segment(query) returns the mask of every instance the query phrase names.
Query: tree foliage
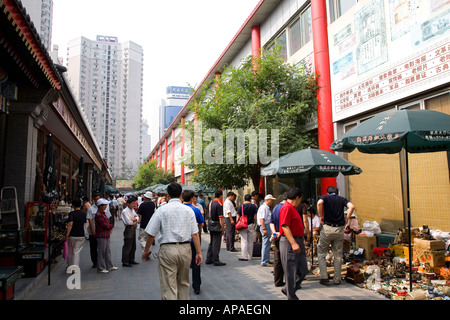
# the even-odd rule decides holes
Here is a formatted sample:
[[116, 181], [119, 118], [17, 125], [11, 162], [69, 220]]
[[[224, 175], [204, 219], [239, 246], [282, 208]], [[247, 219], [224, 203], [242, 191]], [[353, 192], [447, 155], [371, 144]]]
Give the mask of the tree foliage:
[[175, 180], [172, 170], [166, 171], [161, 168], [156, 167], [156, 160], [153, 160], [147, 163], [139, 165], [138, 172], [133, 181], [132, 186], [134, 190], [140, 190], [153, 185], [158, 184], [167, 184]]
[[[222, 132], [223, 144], [223, 158], [227, 152], [225, 141], [226, 129], [242, 129], [246, 132], [250, 129], [255, 129], [259, 135], [261, 129], [279, 129], [279, 156], [308, 147], [313, 147], [317, 145], [317, 132], [305, 129], [316, 110], [316, 93], [317, 87], [315, 75], [302, 63], [294, 65], [285, 63], [279, 53], [281, 48], [277, 47], [269, 52], [262, 52], [261, 57], [256, 59], [250, 56], [242, 60], [240, 66], [229, 66], [223, 69], [220, 78], [208, 83], [200, 89], [195, 102], [190, 105], [191, 111], [196, 112], [197, 118], [201, 124], [203, 151], [211, 152], [207, 149], [210, 142], [205, 140], [203, 134], [209, 129], [218, 129]], [[193, 178], [196, 182], [213, 187], [219, 187], [228, 189], [244, 187], [250, 179], [258, 191], [261, 163], [250, 163], [248, 156], [248, 139], [246, 143], [246, 159], [245, 164], [238, 164], [237, 144], [234, 144], [235, 163], [231, 164], [223, 159], [222, 163], [209, 164], [204, 161], [197, 164], [194, 158], [194, 140], [196, 133], [196, 124], [192, 122], [186, 125], [191, 138], [190, 167], [195, 169], [198, 174]], [[267, 141], [267, 148], [270, 155], [271, 142], [268, 136]]]

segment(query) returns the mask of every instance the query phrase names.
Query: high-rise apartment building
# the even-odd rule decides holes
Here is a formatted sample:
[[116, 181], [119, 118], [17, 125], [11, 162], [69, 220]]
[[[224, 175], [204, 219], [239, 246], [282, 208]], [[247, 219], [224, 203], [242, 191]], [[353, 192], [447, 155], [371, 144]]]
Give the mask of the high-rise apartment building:
[[77, 38], [69, 42], [67, 62], [68, 74], [73, 91], [85, 113], [100, 149], [109, 167], [113, 178], [127, 178], [132, 177], [141, 161], [142, 135], [141, 135], [143, 99], [143, 50], [141, 46], [130, 41], [119, 44], [118, 37], [102, 36], [97, 36], [96, 40], [90, 40], [84, 37]]
[[52, 30], [53, 12], [53, 0], [22, 0], [23, 5], [30, 16], [37, 31], [38, 32], [42, 42], [45, 46], [48, 51], [52, 50], [51, 45]]
[[143, 163], [151, 151], [151, 136], [148, 131], [149, 131], [149, 127], [150, 127], [147, 120], [145, 119], [143, 120], [141, 131], [142, 138], [141, 157]]

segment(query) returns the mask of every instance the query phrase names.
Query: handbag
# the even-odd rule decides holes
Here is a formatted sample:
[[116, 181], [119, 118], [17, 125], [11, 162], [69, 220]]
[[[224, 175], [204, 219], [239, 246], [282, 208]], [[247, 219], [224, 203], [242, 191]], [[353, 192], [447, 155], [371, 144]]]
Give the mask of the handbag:
[[69, 242], [65, 241], [63, 247], [63, 254], [62, 252], [63, 259], [65, 259], [66, 260], [68, 256], [68, 243]]
[[243, 206], [243, 204], [241, 208], [242, 214], [240, 218], [236, 224], [236, 227], [235, 225], [236, 230], [245, 229], [243, 228], [248, 228], [248, 222], [247, 217], [248, 216], [244, 215]]
[[219, 221], [209, 220], [208, 223], [208, 230], [212, 232], [222, 232], [222, 227]]
[[[208, 230], [211, 232], [221, 232], [223, 231], [221, 226], [220, 221], [211, 220], [211, 218], [209, 218], [208, 221]], [[210, 215], [211, 217], [211, 201], [209, 204], [209, 209]]]

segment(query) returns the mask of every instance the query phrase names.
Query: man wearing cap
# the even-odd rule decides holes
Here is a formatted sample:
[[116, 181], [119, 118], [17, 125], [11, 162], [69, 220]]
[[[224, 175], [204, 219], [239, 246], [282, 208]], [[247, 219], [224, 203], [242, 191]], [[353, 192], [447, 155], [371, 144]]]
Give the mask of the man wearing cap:
[[270, 248], [271, 244], [270, 241], [271, 233], [270, 229], [271, 217], [271, 209], [270, 209], [273, 204], [273, 201], [277, 198], [275, 198], [270, 194], [264, 198], [264, 203], [258, 208], [257, 217], [257, 222], [259, 226], [262, 237], [261, 262], [261, 266], [271, 267], [270, 260]]
[[145, 233], [145, 229], [147, 225], [155, 211], [156, 206], [153, 200], [153, 192], [147, 191], [143, 196], [143, 202], [139, 207], [137, 213], [140, 218], [140, 222], [138, 239], [142, 249], [144, 249], [146, 241], [147, 234]]

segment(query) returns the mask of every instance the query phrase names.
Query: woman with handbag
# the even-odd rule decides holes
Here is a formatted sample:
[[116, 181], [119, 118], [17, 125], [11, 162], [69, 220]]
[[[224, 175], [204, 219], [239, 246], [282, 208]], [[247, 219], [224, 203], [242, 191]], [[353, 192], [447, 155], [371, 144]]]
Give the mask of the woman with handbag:
[[[254, 224], [256, 220], [257, 211], [257, 207], [253, 204], [251, 202], [252, 199], [250, 194], [244, 195], [244, 204], [239, 207], [237, 214], [237, 222], [236, 226], [241, 236], [241, 250], [242, 254], [239, 260], [242, 261], [250, 261], [253, 254], [253, 244], [255, 233], [255, 228]], [[247, 220], [247, 227], [245, 227], [245, 217]], [[244, 221], [244, 226], [240, 228], [240, 226]]]

